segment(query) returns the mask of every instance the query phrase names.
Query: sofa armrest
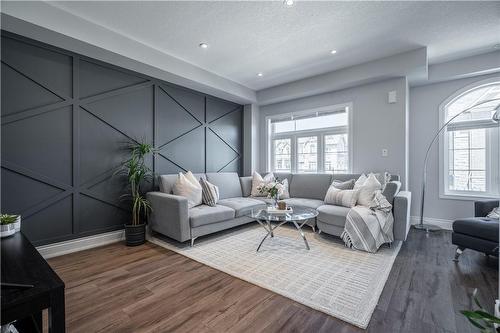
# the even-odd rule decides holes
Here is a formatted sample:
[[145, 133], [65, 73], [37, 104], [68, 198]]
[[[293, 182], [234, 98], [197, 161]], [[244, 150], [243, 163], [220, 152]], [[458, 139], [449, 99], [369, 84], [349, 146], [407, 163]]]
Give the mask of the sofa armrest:
[[499, 200], [483, 200], [479, 201], [475, 201], [474, 204], [475, 213], [474, 216], [477, 217], [486, 217], [494, 208], [499, 207]]
[[394, 218], [394, 226], [393, 231], [395, 240], [405, 241], [411, 225], [410, 218], [411, 192], [405, 191], [399, 191], [394, 198], [393, 208]]
[[174, 239], [178, 241], [183, 242], [191, 238], [188, 210], [188, 202], [185, 197], [159, 192], [150, 192], [145, 195], [150, 202], [152, 207], [152, 211], [149, 216], [149, 225], [152, 230]]

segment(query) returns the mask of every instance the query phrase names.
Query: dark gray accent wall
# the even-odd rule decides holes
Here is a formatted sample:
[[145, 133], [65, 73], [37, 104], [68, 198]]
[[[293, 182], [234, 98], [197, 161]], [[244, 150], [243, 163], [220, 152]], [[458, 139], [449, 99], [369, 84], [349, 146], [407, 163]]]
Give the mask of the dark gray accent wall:
[[119, 164], [127, 158], [123, 146], [131, 140], [141, 139], [152, 143], [160, 152], [148, 162], [156, 174], [175, 173], [181, 171], [205, 172], [242, 171], [242, 136], [243, 106], [126, 70], [2, 31], [1, 46], [1, 164], [1, 213], [22, 214], [22, 231], [37, 245], [50, 243], [120, 229], [129, 219], [129, 209], [119, 198], [124, 186], [123, 178], [113, 175]]

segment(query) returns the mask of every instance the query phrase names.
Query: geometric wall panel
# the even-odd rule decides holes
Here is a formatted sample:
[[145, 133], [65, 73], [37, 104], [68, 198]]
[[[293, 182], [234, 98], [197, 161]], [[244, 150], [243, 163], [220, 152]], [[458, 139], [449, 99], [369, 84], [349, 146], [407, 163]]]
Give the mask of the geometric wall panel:
[[203, 173], [205, 170], [205, 148], [203, 144], [205, 136], [203, 127], [200, 127], [192, 131], [165, 145], [160, 151], [160, 154], [167, 158], [172, 162], [183, 168], [183, 170], [190, 170], [197, 173]]
[[157, 135], [158, 139], [158, 144], [161, 145], [169, 142], [177, 138], [183, 134], [201, 125], [203, 122], [198, 121], [179, 104], [161, 89], [158, 89], [157, 121], [158, 127], [158, 131]]
[[220, 138], [210, 130], [207, 130], [207, 134], [206, 138], [207, 144], [207, 172], [220, 172], [224, 167], [230, 163], [240, 155], [236, 152], [229, 146]]
[[153, 87], [149, 87], [133, 91], [122, 95], [118, 95], [96, 101], [82, 106], [90, 111], [104, 121], [126, 134], [128, 137], [136, 139], [144, 139], [148, 142], [152, 143], [153, 139]]
[[36, 241], [45, 243], [53, 239], [71, 235], [72, 233], [72, 224], [67, 222], [72, 220], [72, 199], [70, 195], [61, 200], [47, 206], [36, 214], [23, 218], [22, 223], [22, 231], [27, 237]]
[[176, 174], [180, 172], [184, 172], [185, 170], [167, 159], [160, 154], [158, 154], [156, 158], [156, 160], [155, 167], [158, 174]]
[[80, 224], [80, 232], [87, 232], [95, 230], [105, 230], [111, 227], [123, 227], [123, 224], [129, 223], [130, 217], [130, 213], [124, 210], [84, 195], [80, 195], [80, 202], [81, 206], [80, 213], [80, 221], [85, 221]]
[[2, 159], [10, 162], [34, 172], [48, 177], [68, 185], [72, 185], [72, 106], [57, 109], [21, 120], [2, 125]]
[[80, 140], [79, 144], [80, 148], [80, 184], [83, 185], [100, 176], [120, 166], [127, 158], [127, 154], [125, 147], [130, 139], [119, 131], [111, 127], [83, 109], [80, 109]]
[[42, 48], [12, 39], [5, 39], [2, 48], [2, 60], [18, 70], [22, 71], [23, 74], [32, 79], [63, 97], [72, 97], [72, 56]]
[[[9, 170], [2, 167], [1, 173], [2, 183], [2, 207], [9, 207], [12, 211], [17, 212], [25, 211], [30, 208], [63, 192], [63, 190], [45, 183]], [[9, 192], [5, 191], [8, 187]]]
[[234, 159], [234, 160], [221, 169], [220, 170], [219, 172], [239, 172], [240, 168], [240, 164], [238, 159]]
[[187, 89], [175, 87], [170, 85], [160, 85], [161, 89], [169, 95], [186, 110], [200, 122], [205, 122], [205, 96], [199, 93], [187, 90]]
[[242, 112], [232, 112], [214, 121], [210, 124], [210, 128], [219, 136], [229, 145], [235, 149], [238, 149], [242, 144], [241, 128], [242, 120]]
[[206, 114], [207, 122], [211, 122], [228, 113], [240, 107], [240, 105], [233, 103], [221, 100], [221, 99], [210, 97], [212, 98], [207, 98], [206, 103]]
[[81, 60], [79, 64], [79, 77], [80, 97], [83, 98], [111, 91], [130, 86], [147, 81], [146, 79], [104, 66], [99, 65], [87, 61]]
[[27, 110], [52, 104], [58, 102], [63, 101], [63, 99], [59, 97], [44, 87], [24, 76], [2, 62], [1, 68], [2, 82], [1, 86], [2, 96], [2, 116], [8, 115]]
[[[173, 173], [190, 170], [197, 173], [227, 171], [242, 172], [242, 106], [107, 64], [2, 31], [2, 74], [1, 175], [2, 213], [22, 214], [23, 218], [22, 230], [36, 246], [119, 229], [130, 220], [130, 203], [119, 200], [126, 183], [124, 177], [113, 173], [129, 156], [125, 148], [134, 139], [144, 139], [153, 144], [159, 153], [147, 159], [146, 164], [157, 174]], [[144, 186], [147, 191], [158, 184], [151, 183]]]

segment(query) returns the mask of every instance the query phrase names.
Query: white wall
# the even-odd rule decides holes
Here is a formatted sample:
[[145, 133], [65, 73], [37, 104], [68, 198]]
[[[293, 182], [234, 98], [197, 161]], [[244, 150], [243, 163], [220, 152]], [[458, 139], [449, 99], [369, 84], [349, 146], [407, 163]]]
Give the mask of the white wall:
[[[352, 88], [264, 106], [260, 106], [260, 171], [266, 171], [267, 158], [266, 153], [267, 137], [265, 120], [267, 116], [306, 110], [331, 105], [347, 103], [351, 102], [353, 106], [353, 122], [352, 126], [353, 136], [353, 172], [357, 173], [371, 171], [388, 171], [392, 173], [401, 175], [404, 187], [406, 179], [406, 153], [405, 134], [407, 106], [406, 100], [407, 92], [407, 82], [405, 78], [396, 78]], [[388, 92], [393, 90], [397, 91], [397, 104], [388, 104]], [[383, 148], [389, 149], [389, 157], [382, 157], [381, 152]]]
[[251, 175], [254, 171], [258, 169], [259, 165], [259, 107], [255, 104], [248, 104], [244, 106], [243, 133], [243, 176]]
[[[439, 127], [439, 107], [442, 102], [458, 90], [476, 82], [495, 77], [500, 78], [499, 74], [493, 74], [432, 84], [410, 88], [410, 168], [409, 189], [413, 193], [411, 216], [419, 216], [420, 199], [423, 161], [426, 149]], [[438, 219], [453, 220], [460, 217], [473, 216], [473, 201], [443, 199], [439, 199], [439, 144], [435, 143], [431, 152], [428, 163], [425, 209], [424, 216]]]

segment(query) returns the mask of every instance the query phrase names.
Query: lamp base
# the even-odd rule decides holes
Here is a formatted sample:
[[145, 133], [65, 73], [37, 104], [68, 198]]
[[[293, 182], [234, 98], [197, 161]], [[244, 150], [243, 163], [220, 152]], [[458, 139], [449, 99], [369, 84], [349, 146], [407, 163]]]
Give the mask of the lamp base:
[[431, 232], [443, 230], [439, 227], [431, 224], [422, 223], [424, 224], [419, 224], [413, 225], [414, 228], [418, 230], [423, 230], [427, 232]]

